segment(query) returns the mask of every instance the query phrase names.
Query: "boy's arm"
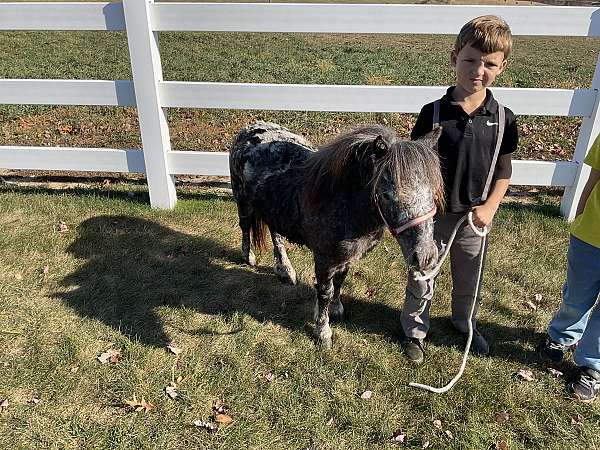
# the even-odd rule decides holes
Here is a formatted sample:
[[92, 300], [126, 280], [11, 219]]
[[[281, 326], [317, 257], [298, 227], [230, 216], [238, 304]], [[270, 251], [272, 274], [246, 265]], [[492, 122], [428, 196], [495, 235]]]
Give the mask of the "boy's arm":
[[586, 203], [588, 199], [591, 192], [600, 179], [600, 171], [592, 168], [588, 179], [580, 197], [577, 208], [575, 217], [579, 216], [584, 211]]
[[500, 204], [508, 189], [512, 173], [511, 154], [506, 154], [499, 157], [498, 164], [497, 178], [490, 193], [489, 194], [486, 201], [482, 204], [473, 208], [473, 224], [481, 228], [491, 223]]
[[481, 228], [490, 224], [509, 186], [510, 179], [497, 179], [488, 198], [484, 204], [473, 208], [473, 224]]

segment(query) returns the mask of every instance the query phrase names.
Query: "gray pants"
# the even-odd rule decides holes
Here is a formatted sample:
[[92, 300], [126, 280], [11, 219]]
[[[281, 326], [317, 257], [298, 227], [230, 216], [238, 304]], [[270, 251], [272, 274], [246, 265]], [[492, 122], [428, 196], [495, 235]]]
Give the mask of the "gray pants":
[[[479, 256], [481, 248], [482, 238], [476, 235], [466, 220], [458, 230], [449, 255], [450, 259], [453, 289], [452, 290], [452, 322], [455, 328], [464, 333], [468, 332], [468, 318], [471, 304], [476, 286], [479, 266]], [[430, 320], [429, 314], [430, 302], [434, 294], [435, 280], [421, 281], [415, 281], [409, 274], [406, 290], [406, 297], [401, 316], [401, 322], [404, 332], [407, 337], [422, 339], [426, 336], [429, 328]], [[435, 216], [434, 238], [438, 244], [442, 241], [447, 244], [456, 223], [464, 214], [447, 213]], [[475, 316], [479, 306], [478, 298], [473, 317], [473, 329], [476, 330]], [[484, 257], [487, 250], [487, 245], [484, 251]]]

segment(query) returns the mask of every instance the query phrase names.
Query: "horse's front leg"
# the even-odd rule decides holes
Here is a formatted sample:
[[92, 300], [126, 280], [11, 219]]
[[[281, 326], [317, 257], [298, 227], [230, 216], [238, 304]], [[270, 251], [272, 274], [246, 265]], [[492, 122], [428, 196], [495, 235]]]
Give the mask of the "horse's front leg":
[[334, 291], [333, 280], [335, 270], [315, 254], [315, 272], [316, 282], [315, 286], [316, 294], [316, 301], [314, 314], [315, 316], [315, 325], [314, 336], [318, 343], [324, 348], [332, 348], [332, 331], [329, 324], [329, 309], [333, 296]]
[[295, 285], [297, 280], [296, 273], [288, 258], [284, 243], [283, 237], [270, 228], [270, 232], [273, 244], [274, 266], [274, 273], [284, 282]]

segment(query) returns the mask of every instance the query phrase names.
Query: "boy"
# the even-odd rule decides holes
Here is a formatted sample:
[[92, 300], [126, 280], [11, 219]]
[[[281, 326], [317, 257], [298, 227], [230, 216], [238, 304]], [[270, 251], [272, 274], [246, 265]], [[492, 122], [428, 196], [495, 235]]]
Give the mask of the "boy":
[[[517, 128], [514, 114], [495, 100], [488, 88], [505, 69], [512, 45], [511, 30], [503, 20], [495, 16], [481, 16], [464, 25], [456, 39], [454, 49], [451, 54], [451, 63], [455, 70], [456, 82], [441, 99], [423, 107], [411, 135], [412, 139], [420, 137], [439, 124], [443, 130], [438, 146], [445, 186], [446, 212], [437, 214], [434, 233], [437, 242], [447, 242], [454, 227], [461, 217], [472, 210], [474, 224], [479, 227], [489, 226], [508, 187], [512, 171], [511, 156], [517, 146]], [[477, 282], [479, 255], [482, 241], [465, 221], [458, 231], [450, 255], [453, 286], [452, 295], [452, 324], [466, 336], [470, 307]], [[423, 341], [429, 329], [429, 308], [434, 289], [434, 281], [415, 281], [409, 276], [401, 321], [405, 337], [403, 350], [408, 359], [416, 363], [422, 362], [424, 355]], [[484, 337], [478, 332], [473, 318], [474, 334], [472, 344], [473, 352], [482, 355], [489, 354], [489, 347]]]
[[569, 391], [578, 399], [585, 402], [594, 400], [600, 389], [600, 308], [594, 308], [600, 291], [600, 137], [598, 135], [584, 162], [592, 167], [590, 174], [579, 201], [575, 218], [570, 230], [571, 235], [567, 257], [568, 261], [567, 278], [563, 287], [563, 298], [560, 308], [549, 325], [546, 341], [539, 349], [540, 357], [547, 362], [560, 363], [569, 348], [577, 343], [573, 358], [579, 369], [574, 381], [568, 385]]

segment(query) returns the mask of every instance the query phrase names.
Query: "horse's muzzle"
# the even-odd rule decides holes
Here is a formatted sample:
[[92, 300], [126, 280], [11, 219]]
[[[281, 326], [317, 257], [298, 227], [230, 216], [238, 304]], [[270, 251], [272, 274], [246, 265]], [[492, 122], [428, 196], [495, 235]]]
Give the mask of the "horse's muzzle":
[[426, 272], [434, 268], [438, 260], [438, 249], [434, 242], [432, 242], [428, 245], [421, 245], [417, 246], [408, 259], [409, 270], [416, 272]]

